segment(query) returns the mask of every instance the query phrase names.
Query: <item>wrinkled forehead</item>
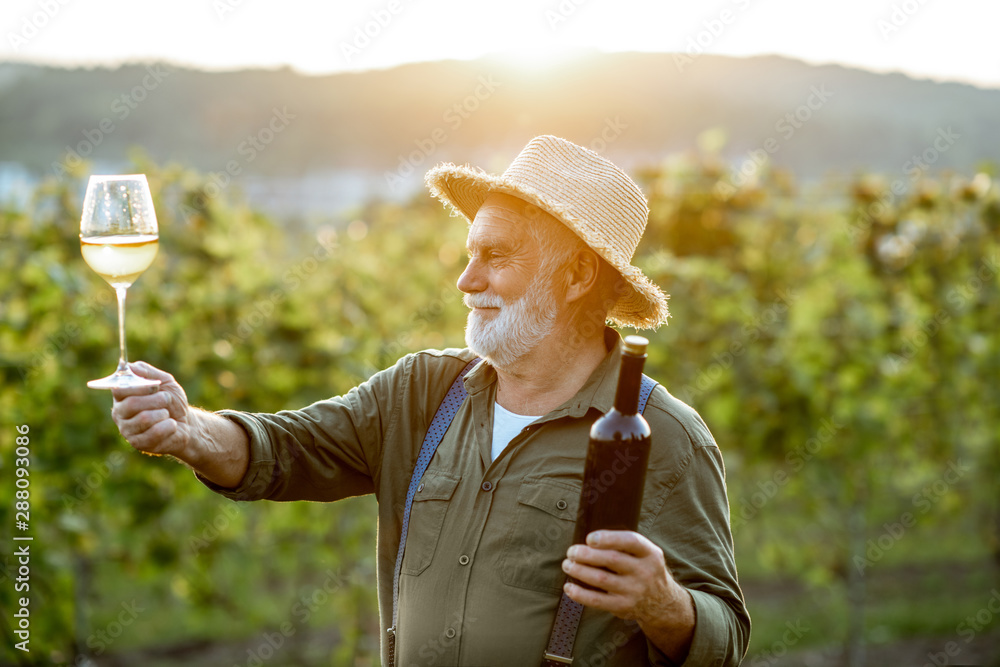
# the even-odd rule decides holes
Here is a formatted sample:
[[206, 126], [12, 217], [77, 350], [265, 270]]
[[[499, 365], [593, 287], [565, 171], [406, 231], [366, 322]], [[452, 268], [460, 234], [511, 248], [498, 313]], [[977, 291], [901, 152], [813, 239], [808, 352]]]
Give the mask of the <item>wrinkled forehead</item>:
[[473, 243], [485, 235], [510, 242], [530, 243], [536, 241], [537, 235], [532, 233], [533, 228], [549, 225], [562, 226], [560, 222], [550, 214], [537, 206], [518, 197], [504, 193], [494, 192], [489, 194], [475, 216], [469, 231], [469, 243]]
[[529, 229], [532, 221], [529, 214], [531, 205], [516, 197], [499, 193], [491, 193], [478, 211], [469, 229], [468, 244], [470, 249], [487, 244], [491, 246], [504, 245], [502, 246], [519, 245], [531, 240]]
[[501, 218], [513, 224], [523, 225], [538, 217], [540, 209], [522, 199], [505, 193], [494, 192], [489, 194], [480, 208], [477, 212], [476, 219], [487, 216]]

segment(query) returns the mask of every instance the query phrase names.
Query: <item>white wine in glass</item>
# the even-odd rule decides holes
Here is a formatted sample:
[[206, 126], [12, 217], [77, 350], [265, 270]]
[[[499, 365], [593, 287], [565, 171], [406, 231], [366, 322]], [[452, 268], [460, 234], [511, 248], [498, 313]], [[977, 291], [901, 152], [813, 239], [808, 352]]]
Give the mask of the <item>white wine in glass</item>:
[[86, 263], [116, 290], [118, 305], [120, 357], [117, 370], [110, 376], [88, 382], [88, 387], [100, 389], [151, 386], [158, 386], [160, 381], [143, 378], [133, 373], [128, 365], [125, 340], [125, 301], [127, 288], [152, 264], [158, 250], [158, 229], [151, 196], [145, 175], [90, 176], [84, 201], [80, 235], [82, 255]]

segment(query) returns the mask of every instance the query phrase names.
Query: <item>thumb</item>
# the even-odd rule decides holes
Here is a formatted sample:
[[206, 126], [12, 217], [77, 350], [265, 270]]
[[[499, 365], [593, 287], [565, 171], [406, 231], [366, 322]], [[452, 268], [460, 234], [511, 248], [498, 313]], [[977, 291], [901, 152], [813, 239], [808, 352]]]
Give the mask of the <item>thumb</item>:
[[143, 378], [160, 380], [160, 385], [150, 386], [128, 387], [117, 387], [112, 389], [112, 395], [115, 401], [121, 401], [131, 396], [139, 395], [141, 396], [156, 393], [165, 382], [164, 378], [172, 380], [171, 376], [159, 370], [144, 362], [134, 362], [129, 364], [129, 369], [138, 376]]
[[163, 383], [174, 380], [173, 376], [143, 361], [137, 361], [129, 364], [132, 371], [142, 377], [150, 379], [159, 380]]

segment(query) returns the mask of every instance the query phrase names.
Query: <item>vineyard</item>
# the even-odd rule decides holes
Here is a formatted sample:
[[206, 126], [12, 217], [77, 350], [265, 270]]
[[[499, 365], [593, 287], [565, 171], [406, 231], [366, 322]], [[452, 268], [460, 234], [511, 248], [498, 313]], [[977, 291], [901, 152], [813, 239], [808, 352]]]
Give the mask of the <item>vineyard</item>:
[[[1000, 598], [1000, 316], [1000, 191], [994, 164], [963, 174], [909, 168], [894, 174], [856, 173], [806, 183], [751, 159], [734, 167], [709, 150], [673, 156], [636, 174], [650, 201], [651, 217], [635, 262], [670, 295], [671, 324], [651, 333], [648, 372], [701, 413], [725, 454], [737, 561], [754, 628], [746, 665], [799, 664], [805, 652], [856, 666], [887, 647], [908, 643], [973, 664], [1000, 653], [1000, 623], [989, 605]], [[26, 206], [0, 209], [0, 395], [4, 433], [0, 440], [0, 540], [12, 543], [14, 425], [29, 426], [32, 534], [31, 653], [14, 650], [15, 561], [0, 562], [2, 665], [377, 665], [379, 636], [375, 589], [375, 500], [369, 497], [333, 504], [232, 503], [209, 492], [182, 465], [132, 452], [110, 420], [111, 396], [85, 384], [112, 371], [117, 357], [114, 293], [84, 264], [78, 248], [82, 164], [76, 173], [41, 185]], [[160, 255], [128, 293], [128, 353], [173, 373], [196, 406], [271, 412], [339, 395], [411, 350], [463, 345], [465, 310], [455, 283], [463, 265], [466, 226], [425, 195], [403, 205], [373, 201], [348, 215], [319, 220], [274, 220], [247, 206], [235, 185], [222, 188], [190, 169], [155, 165], [139, 154], [133, 169], [148, 176], [160, 223]]]

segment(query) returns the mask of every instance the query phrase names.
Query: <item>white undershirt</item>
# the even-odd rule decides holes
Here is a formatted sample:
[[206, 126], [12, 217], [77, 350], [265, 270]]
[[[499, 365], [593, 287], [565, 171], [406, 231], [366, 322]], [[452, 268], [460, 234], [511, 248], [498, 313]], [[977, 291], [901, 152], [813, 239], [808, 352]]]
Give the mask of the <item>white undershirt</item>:
[[491, 461], [496, 459], [513, 438], [519, 434], [524, 427], [540, 418], [540, 416], [530, 416], [515, 414], [503, 408], [499, 403], [494, 403], [494, 416], [492, 434]]

